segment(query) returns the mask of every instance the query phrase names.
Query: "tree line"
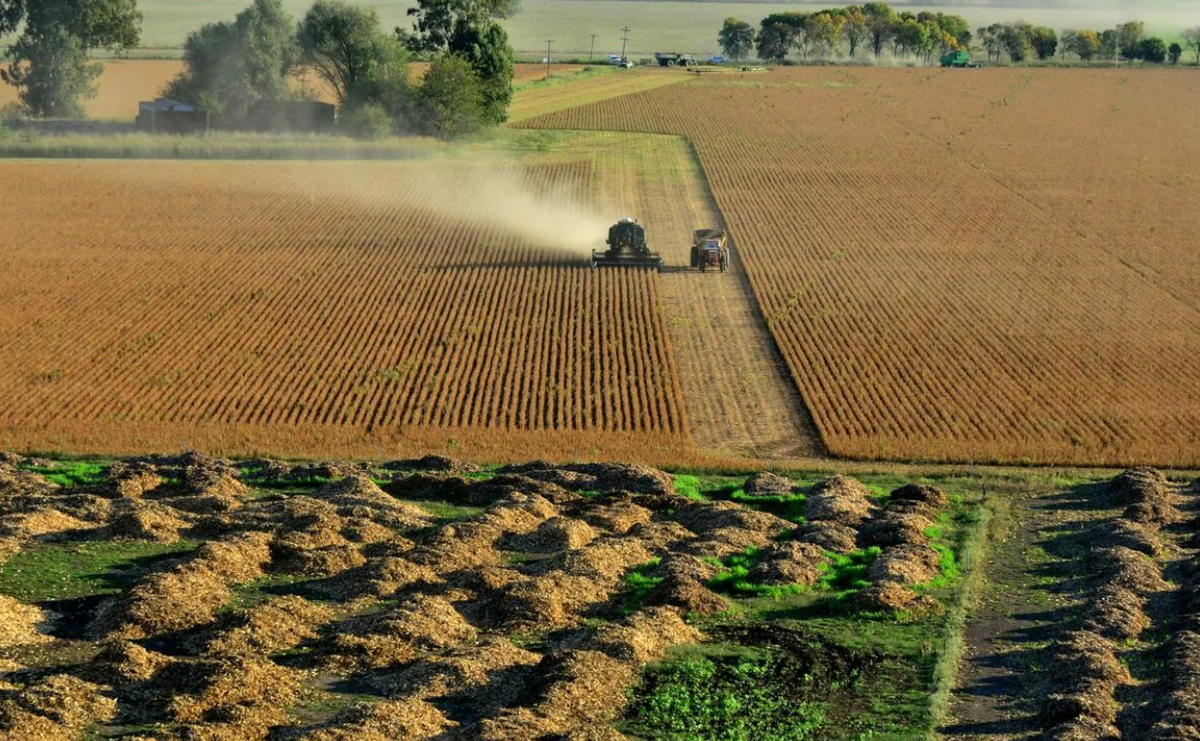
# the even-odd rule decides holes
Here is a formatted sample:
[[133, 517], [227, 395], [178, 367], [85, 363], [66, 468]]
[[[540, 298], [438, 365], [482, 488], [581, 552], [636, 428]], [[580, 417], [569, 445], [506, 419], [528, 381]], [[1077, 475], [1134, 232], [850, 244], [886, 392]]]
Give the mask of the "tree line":
[[780, 12], [765, 16], [757, 30], [749, 23], [730, 16], [725, 21], [718, 38], [726, 55], [739, 62], [753, 52], [762, 61], [781, 63], [793, 55], [804, 61], [814, 58], [855, 58], [868, 53], [880, 58], [888, 48], [898, 57], [914, 56], [928, 60], [935, 54], [969, 47], [972, 39], [970, 24], [960, 16], [938, 12], [898, 12], [885, 3], [872, 2], [861, 6], [855, 5], [812, 12]]
[[[500, 21], [516, 13], [520, 0], [420, 0], [409, 12], [414, 26], [385, 31], [375, 10], [334, 0], [317, 0], [299, 22], [285, 11], [281, 0], [255, 0], [231, 21], [208, 24], [189, 34], [184, 45], [184, 71], [167, 85], [162, 95], [209, 110], [215, 125], [230, 129], [261, 127], [261, 112], [277, 103], [312, 100], [317, 92], [297, 81], [311, 73], [335, 96], [345, 130], [364, 137], [379, 137], [394, 133], [420, 133], [452, 139], [505, 121], [512, 94], [514, 53]], [[18, 87], [21, 104], [31, 116], [65, 118], [83, 116], [82, 100], [95, 95], [101, 65], [87, 62], [92, 49], [128, 50], [138, 43], [142, 18], [134, 0], [0, 0], [0, 33], [23, 31], [7, 54], [12, 63], [0, 73], [3, 80]], [[429, 70], [419, 82], [410, 81], [408, 66], [413, 57], [430, 61]]]
[[735, 17], [726, 18], [717, 38], [725, 54], [737, 62], [754, 55], [764, 62], [781, 63], [793, 57], [805, 62], [811, 59], [855, 59], [868, 54], [881, 57], [886, 49], [898, 58], [913, 57], [930, 62], [936, 55], [959, 50], [969, 50], [976, 39], [991, 62], [1022, 62], [1032, 57], [1042, 60], [1075, 58], [1084, 61], [1122, 57], [1130, 61], [1178, 64], [1187, 48], [1200, 66], [1200, 26], [1182, 32], [1183, 45], [1146, 35], [1144, 22], [1135, 21], [1104, 31], [1070, 29], [1059, 34], [1054, 29], [1021, 21], [995, 24], [973, 31], [962, 16], [929, 11], [917, 13], [896, 10], [884, 3], [875, 2], [812, 12], [781, 12], [766, 16], [757, 27]]

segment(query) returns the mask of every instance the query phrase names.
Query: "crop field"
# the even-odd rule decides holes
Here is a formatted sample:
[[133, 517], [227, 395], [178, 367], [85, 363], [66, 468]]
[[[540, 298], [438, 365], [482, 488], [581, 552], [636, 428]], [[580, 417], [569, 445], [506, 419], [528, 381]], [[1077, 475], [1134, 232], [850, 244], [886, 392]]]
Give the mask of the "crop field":
[[[122, 119], [132, 121], [138, 116], [138, 102], [157, 99], [165, 85], [183, 69], [182, 61], [174, 60], [109, 60], [104, 62], [105, 69], [98, 81], [99, 89], [96, 97], [83, 103], [88, 117], [99, 119]], [[17, 101], [17, 89], [0, 81], [0, 106]]]
[[232, 461], [189, 454], [75, 464], [6, 456], [0, 472], [0, 729], [12, 741], [80, 738], [203, 739], [443, 739], [734, 739], [850, 741], [870, 732], [891, 739], [923, 739], [940, 715], [952, 673], [954, 640], [986, 518], [969, 481], [910, 483], [892, 477], [676, 476], [638, 465], [533, 463], [481, 469], [438, 458], [373, 465]]
[[[154, 448], [199, 441], [222, 448], [319, 453], [331, 447], [375, 454], [406, 439], [417, 445], [484, 447], [476, 452], [505, 457], [530, 445], [548, 455], [618, 454], [612, 445], [664, 452], [686, 448], [686, 422], [654, 274], [641, 271], [588, 271], [586, 260], [534, 247], [531, 238], [483, 223], [450, 219], [427, 202], [435, 197], [477, 199], [481, 210], [495, 187], [523, 193], [542, 207], [565, 204], [572, 190], [589, 187], [592, 166], [581, 160], [560, 164], [478, 167], [449, 163], [278, 163], [7, 163], [6, 178], [22, 182], [23, 203], [5, 206], [3, 248], [10, 265], [0, 280], [5, 302], [0, 343], [11, 350], [2, 375], [4, 443], [15, 447]], [[71, 204], [53, 224], [35, 216]], [[498, 208], [532, 208], [520, 197]]]
[[1200, 80], [1186, 73], [1027, 70], [945, 71], [791, 69], [760, 75], [713, 75], [526, 120], [521, 127], [631, 131], [684, 136], [693, 144], [716, 203], [733, 236], [769, 328], [829, 452], [858, 457], [1108, 464], [1137, 462], [1184, 466], [1200, 462], [1200, 365], [1199, 259], [1190, 247], [1200, 214], [1194, 207], [1200, 142], [1188, 133], [1190, 104]]

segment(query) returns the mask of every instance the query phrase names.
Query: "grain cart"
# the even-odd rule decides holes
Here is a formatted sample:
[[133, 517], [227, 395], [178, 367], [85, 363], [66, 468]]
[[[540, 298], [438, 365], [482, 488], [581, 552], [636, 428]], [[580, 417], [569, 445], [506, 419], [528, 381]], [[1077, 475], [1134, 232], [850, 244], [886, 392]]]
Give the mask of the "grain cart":
[[610, 227], [607, 241], [608, 249], [604, 251], [592, 251], [591, 267], [649, 267], [662, 271], [664, 261], [660, 255], [651, 251], [646, 244], [645, 229], [634, 219], [627, 217]]
[[663, 53], [655, 52], [655, 58], [661, 67], [674, 67], [678, 66], [687, 67], [691, 67], [699, 63], [690, 55], [673, 52], [669, 53]]
[[699, 229], [694, 232], [694, 239], [691, 251], [691, 268], [698, 268], [702, 272], [706, 272], [709, 268], [718, 269], [723, 273], [728, 269], [730, 258], [727, 233], [723, 230], [717, 229]]

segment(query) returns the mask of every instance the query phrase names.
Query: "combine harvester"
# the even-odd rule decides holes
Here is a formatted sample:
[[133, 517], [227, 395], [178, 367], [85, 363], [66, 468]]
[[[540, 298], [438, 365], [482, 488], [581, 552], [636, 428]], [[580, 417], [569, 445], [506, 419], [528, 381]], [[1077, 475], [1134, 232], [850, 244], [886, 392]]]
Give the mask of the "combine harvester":
[[645, 228], [635, 220], [626, 216], [610, 228], [606, 243], [609, 247], [604, 251], [592, 251], [591, 267], [647, 267], [661, 271], [664, 264], [663, 258], [657, 253], [651, 252], [646, 243]]

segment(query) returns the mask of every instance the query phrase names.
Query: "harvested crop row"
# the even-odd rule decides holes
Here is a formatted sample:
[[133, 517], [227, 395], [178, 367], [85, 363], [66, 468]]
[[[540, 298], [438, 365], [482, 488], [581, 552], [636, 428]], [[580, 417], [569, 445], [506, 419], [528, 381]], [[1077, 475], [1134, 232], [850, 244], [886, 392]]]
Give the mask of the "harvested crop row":
[[[0, 208], [6, 227], [0, 243], [10, 265], [1, 278], [0, 339], [9, 355], [0, 378], [0, 437], [20, 447], [40, 447], [51, 436], [77, 448], [174, 448], [197, 443], [317, 454], [355, 448], [366, 456], [386, 447], [429, 447], [432, 440], [504, 448], [496, 433], [512, 434], [514, 449], [531, 443], [561, 456], [590, 439], [596, 447], [678, 448], [687, 442], [686, 423], [654, 277], [644, 271], [588, 271], [575, 260], [488, 222], [455, 219], [421, 206], [419, 194], [458, 187], [463, 214], [496, 209], [484, 202], [489, 187], [528, 190], [553, 211], [591, 181], [591, 165], [579, 163], [500, 170], [449, 165], [374, 164], [126, 165], [107, 163], [4, 166], [30, 202]], [[67, 200], [73, 205], [51, 224], [34, 215]]]

